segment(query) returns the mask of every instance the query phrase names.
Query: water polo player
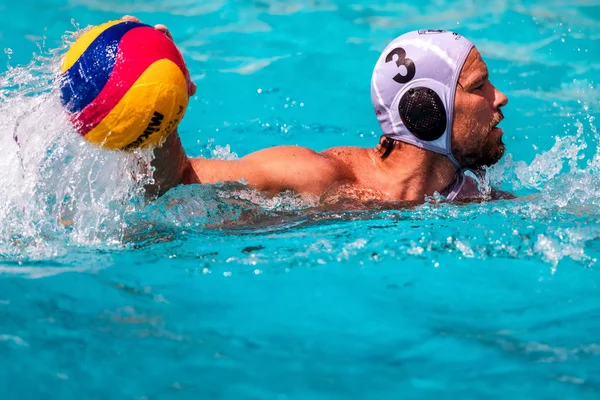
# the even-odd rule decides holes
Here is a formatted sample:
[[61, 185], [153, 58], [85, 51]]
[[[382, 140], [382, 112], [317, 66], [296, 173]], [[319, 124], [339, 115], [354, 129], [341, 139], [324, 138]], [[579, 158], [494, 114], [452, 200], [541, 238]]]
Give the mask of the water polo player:
[[336, 147], [320, 152], [297, 146], [282, 146], [265, 149], [232, 161], [199, 158], [189, 159], [184, 152], [176, 132], [170, 135], [162, 148], [156, 149], [154, 194], [160, 194], [179, 183], [211, 183], [243, 180], [263, 193], [271, 195], [290, 190], [307, 197], [318, 198], [323, 203], [337, 202], [342, 199], [353, 199], [359, 201], [409, 201], [422, 202], [427, 197], [439, 192], [452, 201], [481, 197], [475, 179], [468, 178], [465, 172], [470, 171], [477, 175], [487, 166], [495, 164], [504, 154], [503, 131], [497, 126], [503, 118], [501, 110], [507, 103], [507, 97], [493, 86], [488, 77], [488, 69], [479, 52], [469, 40], [453, 32], [437, 30], [421, 30], [404, 34], [393, 40], [383, 51], [374, 68], [371, 85], [372, 102], [383, 133], [376, 148]]

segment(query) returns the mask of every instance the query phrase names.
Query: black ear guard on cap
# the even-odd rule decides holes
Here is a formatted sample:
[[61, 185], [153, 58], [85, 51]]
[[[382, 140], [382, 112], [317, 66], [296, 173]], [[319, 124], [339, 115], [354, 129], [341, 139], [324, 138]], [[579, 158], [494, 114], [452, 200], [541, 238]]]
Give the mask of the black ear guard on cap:
[[412, 134], [419, 139], [425, 141], [433, 141], [439, 139], [444, 133], [446, 129], [447, 123], [446, 113], [443, 102], [439, 96], [433, 89], [425, 87], [416, 87], [409, 90], [403, 95], [398, 104], [398, 110], [403, 123]]

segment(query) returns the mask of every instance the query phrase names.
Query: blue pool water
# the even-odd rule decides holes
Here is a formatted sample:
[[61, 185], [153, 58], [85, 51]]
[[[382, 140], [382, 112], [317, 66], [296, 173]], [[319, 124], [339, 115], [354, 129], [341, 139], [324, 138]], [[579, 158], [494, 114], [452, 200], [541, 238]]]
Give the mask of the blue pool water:
[[[600, 68], [600, 3], [592, 1], [435, 1], [426, 4], [348, 0], [251, 1], [191, 0], [27, 0], [0, 4], [0, 133], [0, 399], [311, 399], [490, 398], [591, 399], [600, 397], [600, 217], [600, 137], [597, 131], [600, 102], [597, 79]], [[193, 156], [234, 158], [273, 144], [300, 144], [319, 150], [338, 145], [374, 146], [380, 133], [368, 97], [371, 70], [383, 46], [404, 31], [421, 28], [454, 29], [474, 41], [489, 65], [492, 82], [510, 97], [503, 124], [508, 155], [491, 171], [494, 185], [518, 194], [520, 199], [459, 206], [434, 201], [410, 210], [326, 213], [315, 211], [290, 194], [267, 200], [241, 185], [178, 187], [153, 204], [144, 205], [139, 192], [146, 172], [135, 159], [97, 150], [83, 142], [64, 124], [52, 80], [74, 24], [96, 24], [130, 13], [148, 23], [167, 23], [180, 46], [199, 89], [180, 128], [185, 148]], [[67, 226], [60, 223], [67, 215], [73, 222]]]

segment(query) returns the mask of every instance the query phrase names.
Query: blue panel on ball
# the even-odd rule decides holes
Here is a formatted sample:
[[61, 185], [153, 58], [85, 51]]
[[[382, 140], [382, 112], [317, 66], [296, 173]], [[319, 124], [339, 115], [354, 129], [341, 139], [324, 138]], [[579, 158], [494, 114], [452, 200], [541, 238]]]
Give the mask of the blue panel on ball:
[[97, 37], [70, 69], [61, 76], [61, 99], [64, 106], [71, 112], [80, 112], [97, 97], [106, 84], [110, 77], [115, 63], [120, 41], [125, 34], [132, 29], [149, 25], [134, 22], [124, 22], [108, 28]]

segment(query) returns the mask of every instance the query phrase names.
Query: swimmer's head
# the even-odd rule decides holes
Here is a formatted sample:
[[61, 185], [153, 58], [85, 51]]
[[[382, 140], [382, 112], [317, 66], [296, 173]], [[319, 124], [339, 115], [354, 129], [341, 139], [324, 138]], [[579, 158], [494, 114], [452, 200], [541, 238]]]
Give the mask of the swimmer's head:
[[503, 117], [500, 108], [507, 103], [507, 98], [489, 82], [486, 66], [477, 50], [471, 42], [456, 33], [438, 30], [420, 30], [405, 34], [393, 40], [382, 53], [374, 69], [371, 88], [372, 102], [385, 137], [403, 142], [446, 155], [460, 168], [477, 168], [495, 164], [503, 156], [502, 130], [495, 128]]

